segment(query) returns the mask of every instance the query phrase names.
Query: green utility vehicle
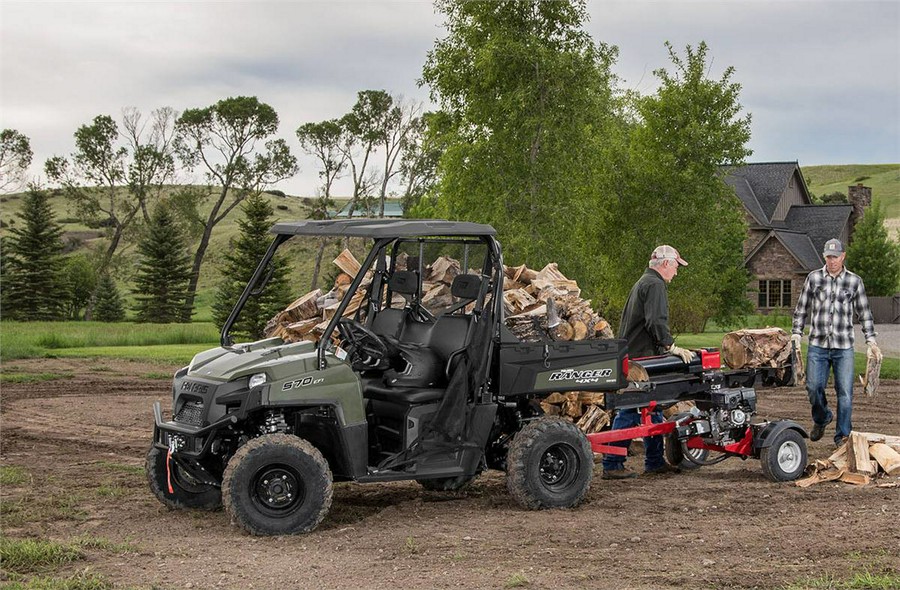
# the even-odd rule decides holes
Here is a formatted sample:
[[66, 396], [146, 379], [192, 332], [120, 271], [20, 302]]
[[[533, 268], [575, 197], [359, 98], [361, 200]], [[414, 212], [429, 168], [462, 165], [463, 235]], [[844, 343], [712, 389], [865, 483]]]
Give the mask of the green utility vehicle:
[[[485, 469], [505, 470], [511, 496], [528, 509], [571, 507], [583, 499], [592, 479], [593, 457], [588, 439], [573, 423], [544, 415], [538, 402], [552, 391], [614, 391], [626, 386], [626, 346], [621, 340], [521, 343], [504, 325], [502, 254], [493, 227], [474, 223], [441, 221], [352, 219], [279, 223], [272, 228], [275, 238], [221, 330], [221, 347], [200, 353], [174, 376], [172, 420], [164, 421], [159, 402], [154, 404], [155, 428], [146, 466], [150, 487], [159, 500], [171, 508], [216, 509], [223, 505], [236, 524], [254, 535], [307, 533], [319, 525], [331, 507], [333, 481], [379, 482], [414, 479], [428, 490], [459, 490]], [[371, 248], [318, 340], [286, 343], [280, 337], [236, 345], [229, 333], [246, 301], [264, 290], [276, 251], [291, 240], [324, 236], [369, 240]], [[423, 306], [423, 260], [446, 254], [460, 260], [462, 271], [453, 280], [447, 305], [434, 314]]]

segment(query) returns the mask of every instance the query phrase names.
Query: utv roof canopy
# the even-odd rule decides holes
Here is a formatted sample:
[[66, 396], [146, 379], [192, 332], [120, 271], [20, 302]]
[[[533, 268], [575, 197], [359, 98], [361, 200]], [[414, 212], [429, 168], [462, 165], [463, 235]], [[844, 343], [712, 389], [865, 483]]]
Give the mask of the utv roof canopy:
[[386, 238], [411, 238], [423, 236], [496, 236], [496, 230], [490, 225], [467, 222], [460, 222], [441, 220], [396, 220], [361, 218], [352, 219], [286, 222], [274, 224], [270, 233], [281, 235], [335, 236], [358, 237], [377, 239]]

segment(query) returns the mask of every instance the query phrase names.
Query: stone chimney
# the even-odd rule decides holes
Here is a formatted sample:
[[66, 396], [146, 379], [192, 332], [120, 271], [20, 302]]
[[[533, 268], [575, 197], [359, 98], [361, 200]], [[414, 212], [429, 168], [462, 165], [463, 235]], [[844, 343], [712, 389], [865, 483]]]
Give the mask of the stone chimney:
[[852, 240], [852, 235], [856, 225], [860, 219], [864, 216], [865, 208], [871, 205], [872, 199], [872, 189], [859, 183], [858, 185], [848, 187], [848, 199], [853, 208], [850, 218], [849, 236]]

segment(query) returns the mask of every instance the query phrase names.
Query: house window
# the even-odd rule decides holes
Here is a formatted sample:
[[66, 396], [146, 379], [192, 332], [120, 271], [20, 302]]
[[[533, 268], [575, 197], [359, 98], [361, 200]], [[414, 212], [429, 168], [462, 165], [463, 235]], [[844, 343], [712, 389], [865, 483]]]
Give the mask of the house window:
[[763, 308], [791, 307], [791, 280], [759, 280], [759, 290], [758, 307]]

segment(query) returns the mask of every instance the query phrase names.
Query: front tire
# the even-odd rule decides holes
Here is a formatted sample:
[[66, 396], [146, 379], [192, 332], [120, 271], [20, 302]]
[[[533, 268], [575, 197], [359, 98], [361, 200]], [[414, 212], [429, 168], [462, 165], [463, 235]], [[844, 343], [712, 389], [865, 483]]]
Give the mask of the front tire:
[[[150, 489], [158, 500], [170, 509], [193, 509], [211, 511], [222, 507], [222, 496], [221, 491], [218, 487], [198, 482], [182, 469], [173, 461], [170, 466], [167, 475], [167, 451], [153, 445], [147, 454], [145, 468]], [[169, 492], [169, 480], [173, 491]]]
[[772, 481], [777, 482], [793, 481], [800, 477], [807, 465], [808, 457], [806, 443], [801, 433], [792, 429], [786, 429], [775, 435], [771, 445], [762, 449], [760, 455], [762, 470], [765, 476]]
[[250, 534], [262, 536], [307, 533], [316, 528], [328, 513], [332, 500], [332, 476], [329, 466], [320, 451], [307, 441], [296, 436], [281, 434], [271, 434], [251, 440], [239, 449], [230, 460], [224, 472], [222, 490], [225, 509], [235, 523]]
[[530, 423], [517, 433], [510, 444], [507, 462], [507, 487], [515, 500], [527, 509], [568, 508], [577, 505], [588, 491], [593, 473], [593, 456], [590, 445], [584, 433], [573, 424], [558, 418], [541, 418]]

